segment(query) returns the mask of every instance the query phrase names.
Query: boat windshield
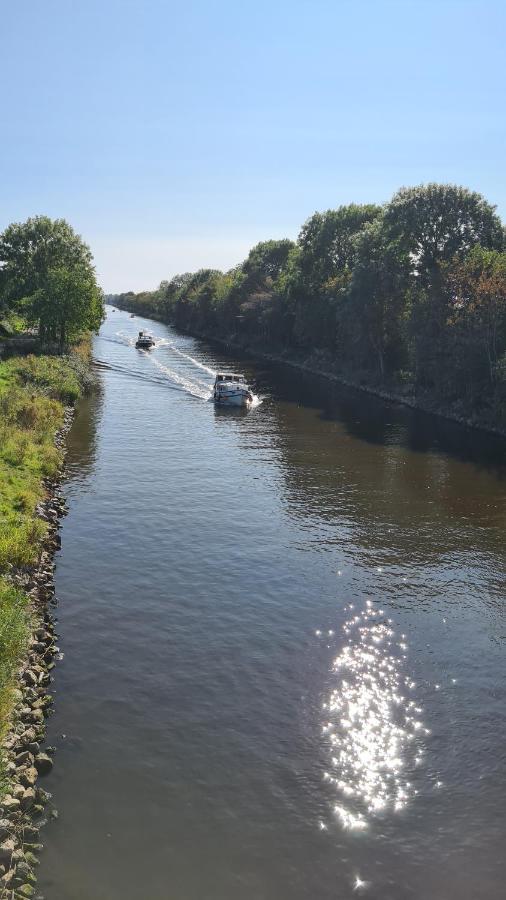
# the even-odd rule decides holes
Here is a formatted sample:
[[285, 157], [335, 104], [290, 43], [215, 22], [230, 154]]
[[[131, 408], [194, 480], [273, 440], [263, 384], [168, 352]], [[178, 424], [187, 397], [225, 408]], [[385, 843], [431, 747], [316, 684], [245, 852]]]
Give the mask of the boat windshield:
[[243, 383], [245, 382], [244, 376], [239, 374], [225, 373], [218, 373], [216, 376], [216, 383], [224, 382]]

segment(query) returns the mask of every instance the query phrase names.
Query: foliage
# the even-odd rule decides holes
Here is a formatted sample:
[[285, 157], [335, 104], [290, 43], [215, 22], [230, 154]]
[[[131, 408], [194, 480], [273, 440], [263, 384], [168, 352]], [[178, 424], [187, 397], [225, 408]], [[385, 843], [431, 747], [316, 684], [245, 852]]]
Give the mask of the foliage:
[[177, 276], [151, 293], [121, 295], [114, 300], [120, 306], [167, 320], [194, 332], [240, 340], [270, 350], [324, 355], [326, 367], [352, 378], [374, 384], [387, 382], [402, 391], [429, 392], [434, 399], [470, 415], [477, 413], [492, 424], [506, 425], [506, 344], [505, 231], [493, 207], [480, 195], [454, 185], [429, 184], [399, 190], [385, 207], [352, 204], [312, 215], [304, 225], [295, 244], [288, 240], [260, 242], [242, 264], [223, 274], [209, 269]]
[[90, 249], [64, 219], [52, 220], [45, 216], [38, 216], [21, 223], [14, 223], [8, 226], [0, 237], [0, 308], [13, 311], [24, 316], [30, 324], [37, 325], [41, 342], [58, 343], [61, 350], [84, 332], [97, 330], [102, 320], [103, 310], [102, 294], [96, 282]]
[[335, 210], [328, 210], [324, 213], [315, 213], [304, 225], [299, 236], [298, 243], [301, 251], [300, 258], [300, 268], [303, 275], [308, 277], [313, 288], [318, 289], [345, 271], [351, 272], [355, 260], [356, 252], [355, 236], [368, 224], [378, 217], [381, 211], [380, 207], [373, 205], [360, 205], [352, 204], [348, 206], [342, 206]]
[[396, 241], [391, 241], [381, 217], [369, 225], [358, 235], [355, 244], [356, 259], [342, 315], [341, 340], [341, 354], [359, 361], [360, 367], [365, 369], [376, 361], [378, 374], [382, 380], [386, 371], [400, 370], [407, 358], [406, 333], [406, 299], [410, 284], [408, 255]]
[[502, 367], [506, 352], [506, 253], [475, 246], [464, 260], [455, 259], [446, 267], [444, 281], [447, 316], [442, 336], [447, 362], [451, 359], [450, 366], [454, 392], [465, 387], [467, 394], [472, 396], [475, 402], [482, 396], [492, 396], [495, 403], [504, 403], [505, 396]]
[[456, 256], [463, 256], [477, 245], [493, 249], [502, 249], [504, 240], [502, 224], [493, 207], [479, 194], [460, 186], [439, 184], [430, 184], [407, 188], [401, 188], [394, 196], [386, 208], [384, 218], [391, 237], [397, 240], [412, 257], [413, 269], [425, 285], [432, 280], [441, 265], [448, 262]]

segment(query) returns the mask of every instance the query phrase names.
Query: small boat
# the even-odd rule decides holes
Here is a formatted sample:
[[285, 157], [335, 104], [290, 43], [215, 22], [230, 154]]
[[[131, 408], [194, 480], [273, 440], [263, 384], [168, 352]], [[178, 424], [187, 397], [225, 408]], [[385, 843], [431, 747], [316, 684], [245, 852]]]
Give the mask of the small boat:
[[135, 314], [131, 313], [133, 314], [130, 314], [130, 318], [135, 318]]
[[155, 342], [152, 336], [146, 332], [140, 331], [137, 339], [135, 345], [136, 349], [150, 349], [154, 346]]
[[230, 373], [217, 373], [214, 385], [213, 394], [213, 398], [215, 403], [221, 406], [236, 406], [250, 408], [253, 402], [253, 394], [247, 384], [243, 375]]

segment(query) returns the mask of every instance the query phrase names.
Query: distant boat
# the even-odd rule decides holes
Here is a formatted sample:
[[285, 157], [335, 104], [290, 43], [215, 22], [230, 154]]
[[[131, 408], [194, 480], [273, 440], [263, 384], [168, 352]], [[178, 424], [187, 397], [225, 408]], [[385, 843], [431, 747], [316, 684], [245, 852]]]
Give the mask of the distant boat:
[[215, 403], [221, 406], [230, 406], [250, 408], [253, 402], [253, 394], [247, 384], [243, 375], [230, 373], [218, 373], [215, 380], [213, 392], [213, 398]]
[[152, 336], [146, 332], [140, 330], [135, 346], [138, 349], [150, 349], [156, 344]]
[[132, 313], [130, 316], [131, 318], [135, 318], [135, 314]]

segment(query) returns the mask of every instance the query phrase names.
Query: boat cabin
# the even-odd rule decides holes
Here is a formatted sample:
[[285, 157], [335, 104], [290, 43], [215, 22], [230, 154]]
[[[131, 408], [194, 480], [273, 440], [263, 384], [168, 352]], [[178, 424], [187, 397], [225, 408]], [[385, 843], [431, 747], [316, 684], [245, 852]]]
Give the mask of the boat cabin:
[[135, 344], [136, 348], [144, 349], [148, 349], [155, 345], [155, 341], [149, 333], [143, 331], [139, 331], [138, 337]]
[[218, 373], [216, 376], [215, 384], [222, 382], [226, 382], [245, 383], [244, 375], [240, 374], [224, 373]]

